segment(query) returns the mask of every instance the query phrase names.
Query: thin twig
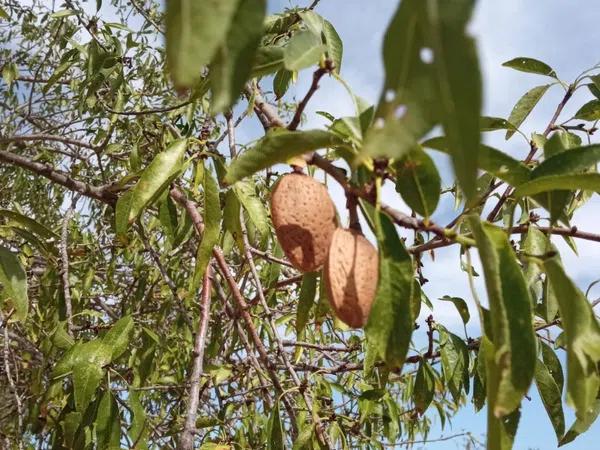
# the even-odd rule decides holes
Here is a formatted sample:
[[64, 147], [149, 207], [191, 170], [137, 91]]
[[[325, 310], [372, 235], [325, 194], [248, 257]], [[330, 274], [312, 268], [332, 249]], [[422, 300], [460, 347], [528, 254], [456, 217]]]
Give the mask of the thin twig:
[[190, 389], [186, 419], [180, 442], [180, 448], [183, 450], [189, 450], [193, 449], [194, 438], [199, 400], [200, 386], [200, 378], [203, 372], [203, 359], [206, 340], [207, 329], [210, 315], [211, 293], [211, 265], [209, 264], [205, 270], [201, 295], [199, 327], [195, 339], [193, 354], [193, 367], [189, 379]]
[[303, 112], [311, 98], [319, 87], [318, 84], [321, 78], [327, 73], [333, 70], [333, 62], [329, 59], [325, 61], [325, 66], [318, 69], [313, 73], [313, 79], [310, 87], [303, 100], [299, 103], [294, 115], [291, 121], [288, 126], [288, 130], [296, 130], [299, 125], [300, 124]]
[[[23, 448], [20, 436], [22, 435], [23, 425], [23, 409], [22, 402], [13, 378], [11, 372], [9, 357], [10, 357], [9, 338], [8, 328], [9, 324], [5, 322], [4, 329], [4, 351], [3, 356], [5, 373], [16, 402], [17, 412], [18, 428], [16, 432], [19, 450]], [[4, 320], [2, 314], [0, 311], [0, 319]]]
[[63, 293], [65, 306], [67, 333], [73, 337], [72, 307], [69, 277], [69, 267], [68, 244], [69, 224], [75, 208], [78, 196], [74, 197], [71, 205], [66, 212], [63, 221], [62, 225], [60, 246], [61, 262], [61, 273], [60, 273], [63, 286]]

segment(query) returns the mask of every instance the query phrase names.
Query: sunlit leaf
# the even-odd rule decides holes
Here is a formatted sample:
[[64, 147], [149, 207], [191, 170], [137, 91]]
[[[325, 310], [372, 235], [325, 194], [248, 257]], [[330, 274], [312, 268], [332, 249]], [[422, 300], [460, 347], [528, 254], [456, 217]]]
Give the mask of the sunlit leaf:
[[247, 150], [232, 162], [225, 178], [226, 183], [232, 184], [263, 169], [267, 168], [275, 164], [284, 162], [295, 156], [314, 150], [342, 145], [343, 141], [336, 135], [330, 132], [322, 130], [292, 131], [275, 129], [270, 131], [253, 147]]
[[545, 63], [536, 59], [532, 58], [522, 57], [518, 57], [503, 63], [502, 66], [512, 68], [519, 71], [544, 75], [555, 78], [557, 77], [555, 71], [549, 66]]

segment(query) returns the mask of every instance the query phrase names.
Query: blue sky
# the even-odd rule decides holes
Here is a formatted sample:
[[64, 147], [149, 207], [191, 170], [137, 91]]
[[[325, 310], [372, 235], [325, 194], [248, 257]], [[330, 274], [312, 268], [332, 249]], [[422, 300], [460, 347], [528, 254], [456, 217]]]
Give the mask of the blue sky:
[[[501, 1], [479, 1], [469, 29], [477, 38], [484, 83], [484, 114], [507, 117], [518, 98], [532, 87], [548, 83], [543, 77], [514, 71], [500, 66], [503, 62], [518, 56], [528, 56], [543, 60], [555, 69], [561, 79], [571, 81], [581, 72], [600, 61], [600, 53], [597, 46], [600, 41], [600, 2], [547, 0], [539, 1], [506, 0]], [[387, 24], [397, 5], [397, 0], [322, 0], [316, 10], [334, 24], [344, 43], [342, 74], [357, 94], [373, 102], [377, 100], [383, 80], [383, 71], [380, 47]], [[465, 274], [458, 269], [458, 249], [449, 249], [436, 253], [436, 262], [426, 261], [426, 277], [432, 280], [426, 286], [426, 292], [434, 302], [434, 317], [457, 333], [464, 334], [458, 315], [452, 306], [434, 300], [445, 294], [460, 296], [472, 303]], [[518, 434], [514, 446], [516, 450], [556, 448], [556, 439], [552, 428], [534, 387], [531, 391], [532, 402], [525, 400]], [[314, 111], [325, 110], [337, 116], [352, 115], [353, 107], [344, 90], [332, 80], [325, 79], [307, 110], [307, 127], [320, 126], [325, 122]], [[569, 272], [583, 289], [600, 276], [600, 246], [579, 242], [579, 257], [557, 240]], [[564, 93], [560, 87], [554, 87], [542, 100], [523, 127], [525, 132], [542, 131]], [[466, 430], [483, 436], [486, 426], [485, 411], [474, 414], [471, 404], [455, 417], [452, 430], [432, 430], [431, 437]], [[517, 137], [505, 142], [502, 131], [485, 135], [489, 144], [523, 159], [529, 149], [525, 141]], [[600, 219], [600, 198], [596, 195], [572, 220], [582, 229], [595, 230]], [[585, 450], [597, 448], [600, 435], [600, 421], [586, 433], [564, 449]], [[439, 206], [434, 219], [443, 223], [453, 216], [452, 203], [449, 198]], [[585, 100], [587, 93], [582, 89], [565, 109], [564, 118], [569, 118]], [[307, 70], [293, 89], [299, 98], [305, 93], [312, 73]], [[447, 159], [434, 155], [447, 186], [452, 181]], [[282, 0], [269, 2], [270, 10], [276, 12], [299, 3]], [[453, 449], [457, 444], [450, 442], [426, 444], [427, 449]], [[383, 200], [409, 212], [396, 196], [389, 195]], [[342, 207], [342, 193], [332, 185], [332, 194]], [[566, 407], [567, 428], [573, 422], [573, 413]], [[485, 297], [482, 280], [478, 280], [477, 287], [480, 296]], [[475, 336], [478, 327], [474, 325], [468, 329]], [[248, 130], [247, 138], [252, 139], [254, 130]], [[600, 289], [596, 289], [594, 298], [600, 295]]]

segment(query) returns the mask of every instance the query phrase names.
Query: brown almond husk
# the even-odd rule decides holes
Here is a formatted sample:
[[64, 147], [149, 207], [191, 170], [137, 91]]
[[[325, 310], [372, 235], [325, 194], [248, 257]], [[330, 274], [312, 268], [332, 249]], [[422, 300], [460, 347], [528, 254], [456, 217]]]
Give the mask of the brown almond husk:
[[338, 318], [352, 328], [361, 328], [366, 324], [376, 294], [378, 279], [378, 251], [358, 230], [338, 228], [333, 234], [328, 255], [323, 270], [329, 302], [333, 311]]
[[311, 272], [319, 270], [323, 265], [326, 259], [332, 235], [337, 227], [336, 209], [325, 186], [308, 175], [297, 173], [291, 173], [282, 176], [275, 186], [271, 196], [271, 211], [272, 219], [278, 240], [287, 258], [294, 267], [303, 272]]

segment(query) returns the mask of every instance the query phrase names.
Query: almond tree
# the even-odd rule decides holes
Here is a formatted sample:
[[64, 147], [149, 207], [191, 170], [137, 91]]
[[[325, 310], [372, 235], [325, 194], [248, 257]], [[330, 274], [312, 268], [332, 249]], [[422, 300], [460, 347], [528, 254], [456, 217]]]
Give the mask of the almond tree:
[[[510, 449], [517, 431], [522, 400], [537, 389], [560, 445], [571, 441], [590, 427], [600, 412], [600, 328], [593, 301], [571, 280], [578, 268], [563, 266], [556, 243], [597, 245], [600, 235], [572, 224], [572, 216], [600, 187], [600, 146], [591, 142], [600, 114], [600, 67], [596, 65], [568, 83], [544, 62], [519, 56], [504, 66], [545, 76], [548, 83], [525, 92], [508, 118], [481, 117], [481, 79], [475, 40], [466, 32], [474, 0], [401, 0], [382, 42], [386, 78], [377, 105], [365, 101], [343, 80], [343, 45], [331, 22], [317, 13], [319, 1], [267, 16], [265, 0], [144, 0], [81, 1], [4, 0], [0, 4], [0, 318], [0, 439], [4, 448], [178, 448], [227, 449], [382, 448], [438, 439], [459, 439], [471, 448]], [[436, 268], [435, 251], [444, 247], [454, 247], [472, 298], [443, 297], [454, 304], [464, 323], [477, 321], [478, 338], [451, 332], [435, 315], [437, 300], [427, 298], [426, 274]], [[325, 76], [344, 85], [356, 108], [353, 116], [337, 117], [322, 111], [329, 124], [321, 129], [307, 129], [305, 110]], [[437, 437], [429, 434], [433, 422], [448, 423], [461, 407], [487, 415], [487, 434], [481, 438], [466, 430]], [[542, 96], [550, 89], [565, 91], [545, 129], [528, 136], [519, 129]], [[482, 143], [482, 133], [500, 130], [509, 138], [525, 138], [522, 160]], [[443, 189], [432, 151], [449, 155], [456, 184]], [[431, 219], [443, 193], [456, 201], [456, 217], [445, 225]], [[302, 71], [313, 75], [309, 90], [296, 101], [287, 91]], [[574, 117], [566, 117], [562, 110], [580, 88], [589, 95]], [[279, 179], [293, 171], [302, 181], [272, 200]], [[247, 141], [235, 140], [239, 125], [255, 122], [264, 130]], [[396, 210], [385, 186], [392, 185], [408, 209]], [[328, 187], [341, 186], [346, 201], [329, 203]], [[475, 287], [476, 266], [485, 281], [485, 292]], [[564, 407], [575, 410], [575, 423], [565, 423]]]

